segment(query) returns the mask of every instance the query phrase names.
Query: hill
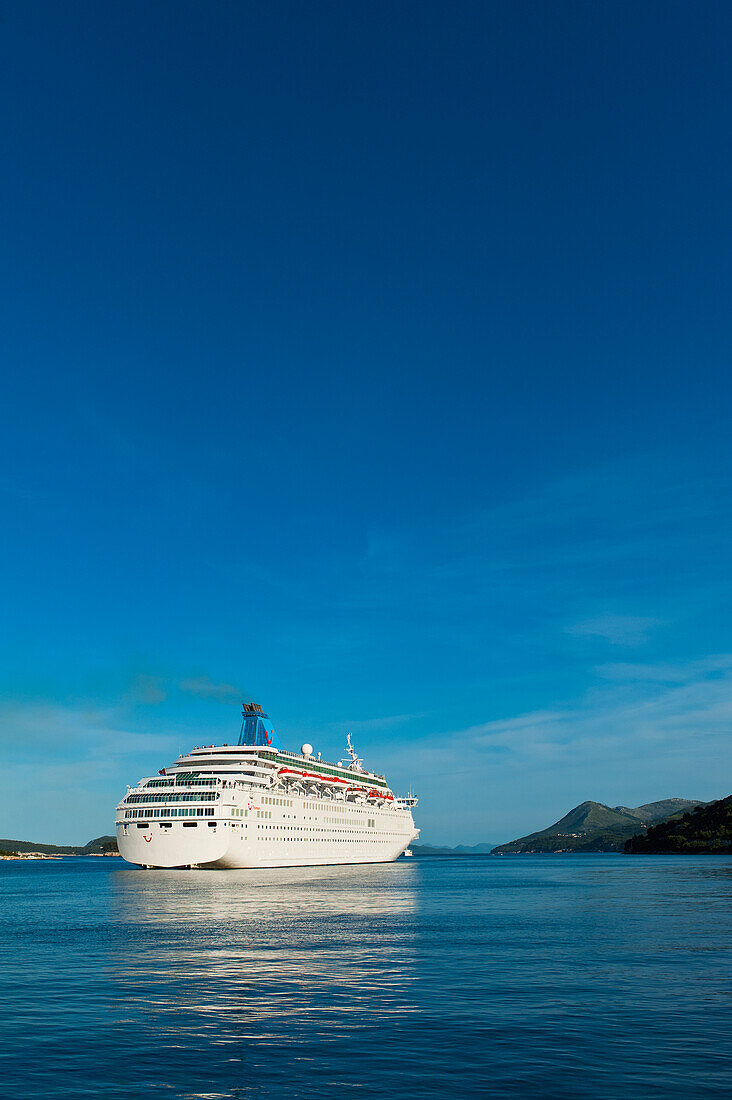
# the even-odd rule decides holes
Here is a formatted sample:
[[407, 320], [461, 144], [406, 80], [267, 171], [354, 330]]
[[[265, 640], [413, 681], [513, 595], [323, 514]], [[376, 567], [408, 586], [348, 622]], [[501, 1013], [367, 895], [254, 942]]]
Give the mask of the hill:
[[636, 817], [640, 820], [645, 822], [662, 820], [691, 808], [705, 804], [694, 800], [687, 800], [679, 798], [669, 798], [635, 808], [630, 808], [623, 806], [618, 806], [613, 809]]
[[39, 852], [45, 854], [76, 856], [83, 856], [104, 854], [110, 851], [117, 855], [117, 847], [116, 838], [111, 836], [102, 836], [89, 841], [85, 846], [64, 846], [9, 839], [0, 839], [0, 853]]
[[687, 811], [701, 804], [698, 800], [671, 798], [633, 808], [620, 806], [612, 807], [592, 801], [585, 801], [571, 810], [562, 818], [547, 828], [492, 849], [495, 854], [516, 854], [564, 852], [622, 852], [626, 841], [646, 827], [666, 818], [669, 814]]
[[651, 826], [646, 833], [633, 836], [625, 843], [625, 851], [630, 854], [650, 854], [667, 853], [690, 854], [717, 854], [732, 853], [732, 795], [720, 800], [699, 805], [689, 812], [675, 815], [668, 820]]

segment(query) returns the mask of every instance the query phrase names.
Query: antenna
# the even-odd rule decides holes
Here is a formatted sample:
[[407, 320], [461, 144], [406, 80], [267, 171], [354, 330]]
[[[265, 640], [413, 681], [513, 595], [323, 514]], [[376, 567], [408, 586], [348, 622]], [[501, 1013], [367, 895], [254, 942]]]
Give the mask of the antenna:
[[352, 744], [352, 734], [349, 732], [346, 739], [347, 747], [348, 752], [351, 758], [351, 763], [348, 767], [352, 770], [358, 771], [362, 770], [362, 759], [357, 756]]

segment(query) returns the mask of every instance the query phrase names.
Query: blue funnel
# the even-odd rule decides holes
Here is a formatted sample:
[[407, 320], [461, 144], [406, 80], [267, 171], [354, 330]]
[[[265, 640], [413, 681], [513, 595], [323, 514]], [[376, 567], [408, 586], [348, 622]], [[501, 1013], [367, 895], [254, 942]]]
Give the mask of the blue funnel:
[[272, 749], [283, 750], [283, 746], [268, 716], [262, 710], [261, 706], [255, 703], [243, 704], [243, 719], [238, 744], [248, 746], [259, 746]]

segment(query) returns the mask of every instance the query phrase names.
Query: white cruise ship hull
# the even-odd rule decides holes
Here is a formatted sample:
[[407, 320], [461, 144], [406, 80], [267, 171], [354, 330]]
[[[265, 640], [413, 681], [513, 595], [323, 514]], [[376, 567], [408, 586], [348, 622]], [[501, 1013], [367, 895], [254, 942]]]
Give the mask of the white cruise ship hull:
[[157, 823], [148, 830], [128, 829], [126, 835], [122, 826], [118, 827], [117, 836], [120, 853], [127, 862], [146, 867], [166, 868], [187, 867], [232, 869], [391, 862], [397, 859], [409, 845], [413, 833], [382, 840], [376, 838], [355, 842], [341, 841], [336, 838], [304, 844], [296, 842], [257, 840], [252, 841], [225, 823], [215, 829], [199, 828], [200, 835], [192, 836], [193, 830], [184, 830], [181, 822], [164, 829]]
[[[197, 791], [177, 783], [175, 789], [148, 795], [146, 786], [130, 797], [143, 801], [120, 803], [116, 825], [119, 852], [127, 862], [147, 867], [196, 867], [245, 868], [387, 862], [397, 859], [418, 835], [410, 809], [395, 803], [378, 806], [317, 795], [302, 795], [286, 789], [255, 789], [245, 783], [215, 780], [216, 786]], [[174, 799], [185, 800], [166, 807]]]

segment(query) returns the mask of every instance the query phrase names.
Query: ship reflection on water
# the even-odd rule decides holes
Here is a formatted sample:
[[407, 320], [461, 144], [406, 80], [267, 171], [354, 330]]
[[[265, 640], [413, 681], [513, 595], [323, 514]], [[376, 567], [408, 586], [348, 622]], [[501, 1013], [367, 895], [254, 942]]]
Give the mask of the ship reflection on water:
[[[387, 1021], [401, 1019], [416, 1011], [411, 994], [415, 978], [414, 915], [420, 868], [415, 860], [396, 864], [212, 872], [122, 870], [113, 877], [113, 919], [135, 933], [117, 944], [112, 975], [139, 1074], [148, 1046], [139, 1032], [155, 1035], [156, 1059], [175, 1057], [179, 1066], [186, 1062], [194, 1079], [227, 1079], [227, 1095], [232, 1095], [232, 1072], [238, 1063], [273, 1090], [303, 1059], [308, 1062], [342, 1045], [344, 1055], [358, 1031], [382, 1029]], [[348, 1062], [351, 1070], [358, 1053], [351, 1051]], [[155, 1064], [147, 1067], [153, 1081], [157, 1075]], [[252, 1095], [251, 1080], [240, 1095]]]

